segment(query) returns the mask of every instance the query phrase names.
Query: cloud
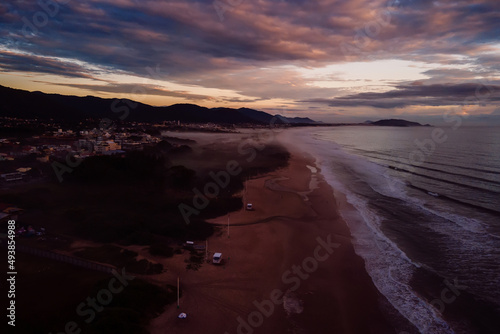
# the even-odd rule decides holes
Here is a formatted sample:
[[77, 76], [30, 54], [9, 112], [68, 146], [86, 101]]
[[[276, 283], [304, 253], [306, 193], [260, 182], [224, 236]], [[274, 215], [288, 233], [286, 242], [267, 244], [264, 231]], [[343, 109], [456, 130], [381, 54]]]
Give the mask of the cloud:
[[[242, 97], [232, 97], [224, 91], [215, 99], [230, 103], [251, 103], [276, 99], [317, 102], [345, 106], [370, 106], [378, 108], [391, 108], [412, 105], [448, 105], [463, 97], [459, 91], [478, 77], [498, 77], [499, 67], [498, 37], [500, 33], [500, 2], [496, 0], [417, 1], [367, 0], [297, 0], [223, 1], [227, 4], [222, 15], [215, 9], [213, 0], [173, 0], [167, 1], [145, 0], [90, 0], [84, 2], [76, 1], [60, 4], [44, 24], [37, 24], [34, 15], [45, 12], [36, 1], [14, 1], [0, 4], [2, 19], [0, 23], [0, 64], [2, 71], [53, 74], [68, 77], [106, 80], [106, 85], [81, 85], [72, 87], [110, 93], [119, 92], [131, 88], [102, 77], [116, 72], [141, 77], [148, 77], [147, 67], [161, 66], [163, 72], [155, 79], [192, 86], [193, 92], [146, 87], [152, 95], [178, 97], [182, 95], [189, 99], [201, 101], [209, 97], [195, 89], [214, 88], [233, 91]], [[424, 80], [420, 88], [404, 82], [383, 83], [396, 88], [384, 93], [363, 93], [334, 98], [350, 87], [347, 80], [344, 87], [332, 89], [312, 85], [313, 78], [303, 78], [296, 68], [323, 68], [330, 64], [378, 59], [402, 59], [433, 64], [433, 69], [422, 70], [429, 80]], [[424, 87], [439, 89], [442, 95], [434, 95]], [[34, 28], [26, 28], [27, 20]]]
[[[500, 22], [495, 14], [500, 9], [497, 1], [484, 1], [473, 6], [467, 1], [449, 2], [403, 1], [397, 6], [387, 7], [387, 1], [350, 0], [316, 1], [243, 1], [227, 8], [222, 22], [211, 1], [169, 1], [95, 0], [87, 3], [72, 1], [65, 5], [60, 5], [57, 14], [30, 39], [29, 51], [35, 54], [69, 57], [134, 72], [150, 63], [169, 65], [172, 73], [181, 73], [204, 69], [217, 69], [216, 59], [236, 60], [242, 65], [259, 62], [305, 61], [320, 64], [347, 60], [341, 49], [341, 45], [350, 45], [360, 52], [347, 52], [349, 57], [365, 59], [367, 54], [377, 57], [395, 55], [425, 57], [430, 54], [473, 53], [487, 42], [497, 39]], [[39, 8], [15, 3], [6, 8], [29, 19]], [[19, 31], [23, 29], [21, 21], [8, 27], [2, 23], [0, 28]], [[181, 63], [178, 58], [179, 53], [186, 58]]]
[[397, 86], [396, 89], [381, 93], [361, 93], [330, 99], [313, 99], [303, 100], [299, 102], [322, 103], [332, 107], [371, 107], [387, 109], [392, 108], [400, 108], [412, 106], [448, 106], [480, 104], [498, 104], [500, 101], [500, 85], [486, 85], [479, 83], [451, 84], [444, 84], [422, 85], [420, 82], [413, 85], [407, 85]]
[[261, 98], [249, 99], [235, 98], [231, 98], [223, 97], [222, 100], [226, 102], [235, 102], [243, 104], [244, 103], [251, 103], [255, 102], [269, 100], [266, 98]]
[[61, 75], [59, 76], [93, 79], [97, 80], [97, 78], [91, 74], [91, 71], [83, 65], [76, 63], [48, 57], [5, 51], [0, 50], [0, 71], [4, 72], [9, 71], [34, 72], [39, 73]]
[[118, 94], [130, 94], [132, 99], [136, 95], [150, 95], [183, 98], [187, 100], [194, 101], [212, 100], [213, 98], [206, 95], [194, 94], [184, 91], [163, 89], [156, 86], [142, 83], [130, 84], [109, 83], [104, 85], [80, 84], [61, 83], [57, 84], [51, 83], [55, 85], [77, 88], [99, 92]]

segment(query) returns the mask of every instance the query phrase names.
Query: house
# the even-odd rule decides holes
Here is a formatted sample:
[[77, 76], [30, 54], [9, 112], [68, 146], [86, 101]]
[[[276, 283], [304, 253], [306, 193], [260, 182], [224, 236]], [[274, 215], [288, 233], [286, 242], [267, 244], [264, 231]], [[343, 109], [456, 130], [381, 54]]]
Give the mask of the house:
[[110, 140], [106, 141], [109, 151], [120, 150], [121, 148], [121, 144], [116, 142], [112, 140]]
[[23, 209], [12, 206], [11, 206], [2, 210], [2, 213], [8, 214], [13, 220], [18, 220], [19, 215], [23, 213], [24, 211]]
[[40, 162], [45, 163], [49, 162], [49, 156], [47, 155], [45, 155], [41, 157], [37, 157], [36, 160]]
[[107, 150], [109, 151], [105, 151], [101, 154], [106, 155], [122, 155], [126, 154], [126, 151], [120, 150]]
[[16, 171], [20, 173], [26, 173], [28, 172], [33, 168], [29, 167], [19, 167], [21, 168], [17, 168]]
[[0, 175], [1, 180], [7, 182], [11, 182], [23, 180], [24, 174], [20, 172], [15, 172], [13, 173], [5, 173]]
[[4, 153], [0, 153], [0, 161], [13, 161], [14, 159], [14, 158], [9, 156], [8, 154]]
[[0, 212], [0, 222], [6, 222], [11, 219], [11, 216], [7, 213]]

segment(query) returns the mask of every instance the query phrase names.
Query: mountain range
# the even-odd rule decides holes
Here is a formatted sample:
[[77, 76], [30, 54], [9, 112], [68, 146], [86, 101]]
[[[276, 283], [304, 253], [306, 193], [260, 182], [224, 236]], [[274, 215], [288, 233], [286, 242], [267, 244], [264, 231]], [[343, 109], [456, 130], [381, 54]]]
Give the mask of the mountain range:
[[38, 91], [32, 92], [0, 86], [0, 116], [33, 119], [52, 119], [60, 121], [75, 122], [90, 118], [98, 119], [107, 118], [114, 120], [119, 119], [127, 121], [148, 122], [179, 121], [183, 123], [247, 124], [268, 124], [272, 123], [313, 124], [318, 124], [309, 118], [295, 117], [287, 117], [280, 115], [272, 115], [262, 111], [245, 108], [234, 109], [230, 108], [208, 108], [192, 104], [176, 104], [164, 107], [153, 106], [127, 99], [108, 99], [91, 96], [82, 97], [43, 93]]

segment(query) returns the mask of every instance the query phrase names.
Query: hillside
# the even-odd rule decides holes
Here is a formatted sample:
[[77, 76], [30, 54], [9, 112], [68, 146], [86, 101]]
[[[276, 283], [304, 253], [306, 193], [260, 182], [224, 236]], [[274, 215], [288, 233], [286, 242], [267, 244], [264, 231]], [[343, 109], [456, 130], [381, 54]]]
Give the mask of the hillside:
[[107, 99], [91, 96], [82, 97], [53, 94], [48, 94], [40, 92], [32, 92], [0, 86], [0, 98], [2, 102], [0, 106], [0, 116], [7, 117], [49, 119], [72, 122], [77, 122], [87, 118], [94, 118], [98, 119], [105, 118], [115, 119], [119, 118], [127, 121], [148, 122], [179, 121], [185, 123], [247, 124], [268, 124], [272, 122], [278, 124], [286, 123], [301, 124], [312, 124], [317, 123], [309, 118], [290, 118], [278, 115], [272, 115], [265, 112], [246, 108], [235, 109], [231, 108], [208, 108], [192, 104], [176, 104], [164, 107], [157, 107], [126, 99]]
[[388, 126], [403, 127], [424, 126], [430, 126], [428, 125], [423, 125], [417, 122], [413, 122], [401, 119], [384, 119], [386, 120], [381, 120], [369, 123], [370, 125], [381, 126]]

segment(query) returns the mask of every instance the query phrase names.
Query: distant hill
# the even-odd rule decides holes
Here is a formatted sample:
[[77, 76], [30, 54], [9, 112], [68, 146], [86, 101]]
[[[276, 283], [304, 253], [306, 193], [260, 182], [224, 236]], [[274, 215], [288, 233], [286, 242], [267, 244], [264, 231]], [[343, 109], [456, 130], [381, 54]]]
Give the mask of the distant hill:
[[301, 123], [308, 124], [315, 124], [316, 122], [308, 118], [290, 118], [278, 115], [272, 115], [265, 112], [246, 108], [235, 109], [231, 108], [208, 108], [192, 104], [176, 104], [164, 107], [157, 107], [126, 99], [107, 99], [91, 96], [82, 97], [53, 94], [48, 94], [40, 92], [32, 92], [0, 86], [0, 116], [23, 118], [53, 119], [62, 121], [77, 122], [87, 118], [97, 118], [122, 119], [127, 121], [148, 122], [177, 121], [184, 123], [247, 124], [270, 124], [272, 119], [276, 117], [273, 122], [277, 124], [288, 123], [297, 124]]
[[373, 122], [368, 123], [376, 126], [389, 126], [404, 127], [425, 126], [431, 126], [427, 124], [423, 125], [417, 122], [413, 122], [401, 119], [384, 119], [386, 120], [381, 120]]

